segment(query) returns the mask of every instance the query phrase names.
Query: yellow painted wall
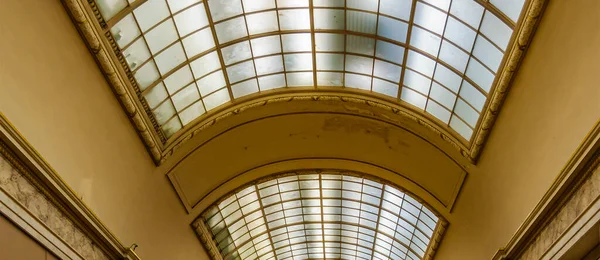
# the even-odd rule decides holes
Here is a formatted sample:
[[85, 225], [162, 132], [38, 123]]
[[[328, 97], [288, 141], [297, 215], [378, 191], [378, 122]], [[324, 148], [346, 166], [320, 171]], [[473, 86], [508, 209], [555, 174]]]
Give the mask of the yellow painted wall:
[[484, 150], [479, 164], [472, 171], [455, 206], [451, 224], [438, 252], [437, 259], [490, 259], [498, 249], [506, 244], [549, 187], [554, 179], [600, 116], [600, 23], [600, 2], [593, 0], [550, 1], [541, 23]]
[[185, 218], [184, 210], [163, 174], [154, 172], [155, 167], [137, 135], [103, 77], [59, 0], [3, 0], [0, 4], [0, 110], [27, 139], [120, 240], [127, 246], [136, 243], [141, 246], [136, 250], [143, 259], [201, 259], [206, 257], [204, 251]]
[[58, 260], [55, 256], [20, 229], [2, 215], [0, 213], [0, 259], [15, 259], [38, 260]]
[[[164, 171], [155, 169], [149, 156], [58, 0], [47, 1], [31, 0], [3, 0], [0, 9], [0, 110], [82, 198], [125, 245], [137, 242], [140, 246], [137, 251], [144, 260], [159, 259], [205, 259], [206, 255], [189, 226], [190, 221], [164, 175]], [[600, 3], [593, 0], [551, 1], [535, 39], [481, 157], [479, 165], [473, 168], [451, 216], [451, 225], [438, 253], [438, 259], [488, 259], [506, 243], [540, 198], [585, 135], [600, 116], [600, 67], [597, 62], [600, 58], [600, 23], [596, 15], [600, 10]]]

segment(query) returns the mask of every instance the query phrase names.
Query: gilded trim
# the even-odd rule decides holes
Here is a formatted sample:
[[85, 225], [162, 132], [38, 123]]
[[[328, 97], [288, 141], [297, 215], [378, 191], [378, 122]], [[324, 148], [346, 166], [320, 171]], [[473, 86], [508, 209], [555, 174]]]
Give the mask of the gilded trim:
[[476, 163], [500, 111], [500, 109], [509, 91], [515, 74], [516, 74], [536, 30], [548, 0], [531, 0], [524, 13], [524, 17], [522, 18], [521, 25], [517, 27], [518, 31], [513, 36], [512, 45], [504, 63], [502, 70], [496, 80], [496, 85], [489, 98], [487, 108], [482, 116], [480, 124], [471, 144], [469, 158]]

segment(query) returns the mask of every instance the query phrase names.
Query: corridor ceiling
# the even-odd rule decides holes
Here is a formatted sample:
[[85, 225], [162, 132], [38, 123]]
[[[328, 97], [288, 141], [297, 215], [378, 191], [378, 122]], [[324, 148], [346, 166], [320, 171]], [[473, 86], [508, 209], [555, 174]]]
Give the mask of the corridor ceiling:
[[[493, 122], [524, 48], [528, 42], [535, 19], [526, 20], [533, 1], [517, 0], [199, 0], [91, 0], [87, 1], [73, 1], [77, 6], [67, 4], [75, 20], [124, 106], [156, 160], [160, 159], [175, 141], [183, 138], [208, 118], [229, 107], [254, 99], [284, 93], [352, 93], [385, 103], [390, 103], [419, 116], [458, 144], [471, 159], [478, 157], [474, 147], [482, 144], [489, 131], [489, 124]], [[515, 40], [522, 31], [524, 43]], [[82, 19], [77, 13], [76, 8], [83, 10]]]

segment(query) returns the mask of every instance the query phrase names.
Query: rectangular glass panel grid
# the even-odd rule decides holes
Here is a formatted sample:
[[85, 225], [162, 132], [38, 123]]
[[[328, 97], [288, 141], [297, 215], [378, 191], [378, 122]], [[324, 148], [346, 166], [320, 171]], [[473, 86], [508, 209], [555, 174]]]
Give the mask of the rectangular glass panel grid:
[[226, 197], [207, 209], [202, 215], [203, 222], [209, 230], [224, 259], [423, 259], [439, 221], [438, 217], [422, 203], [410, 195], [390, 185], [357, 176], [334, 174], [299, 174], [284, 176], [256, 183]]
[[[416, 0], [324, 1], [238, 0], [190, 0], [186, 1], [158, 0], [139, 0], [132, 3], [112, 0], [97, 0], [101, 12], [112, 25], [110, 31], [124, 56], [137, 84], [164, 133], [169, 137], [194, 120], [209, 111], [238, 98], [268, 90], [291, 87], [339, 87], [379, 94], [409, 106], [439, 121], [469, 141], [476, 127], [503, 60], [525, 0], [512, 0], [509, 7], [501, 1], [459, 0], [438, 1]], [[129, 7], [130, 13], [116, 15], [122, 10]]]

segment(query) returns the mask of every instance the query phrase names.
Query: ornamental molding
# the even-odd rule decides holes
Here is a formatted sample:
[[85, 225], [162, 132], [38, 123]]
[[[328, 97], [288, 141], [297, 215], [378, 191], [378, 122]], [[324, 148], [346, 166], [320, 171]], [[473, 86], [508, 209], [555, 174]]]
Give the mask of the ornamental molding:
[[62, 259], [122, 259], [137, 260], [141, 259], [133, 252], [134, 247], [126, 248], [120, 242], [62, 180], [35, 150], [14, 128], [0, 112], [0, 213], [5, 216], [33, 238]]
[[553, 184], [505, 247], [498, 250], [493, 259], [497, 260], [520, 259], [542, 259], [553, 253], [557, 253], [559, 247], [563, 247], [567, 241], [574, 236], [574, 226], [581, 227], [581, 223], [590, 220], [592, 214], [599, 214], [600, 196], [600, 120], [588, 135], [563, 169], [558, 175]]
[[[259, 106], [274, 102], [282, 102], [275, 98], [270, 100], [251, 103], [240, 108], [233, 108], [243, 103], [234, 101], [219, 111], [211, 111], [197, 119], [190, 127], [186, 127], [173, 137], [166, 139], [144, 99], [115, 41], [107, 27], [107, 23], [102, 17], [94, 0], [61, 0], [64, 4], [73, 21], [112, 89], [156, 164], [159, 165], [166, 161], [180, 146], [203, 130], [224, 118], [244, 111], [254, 106]], [[548, 0], [530, 0], [525, 5], [521, 22], [517, 25], [502, 67], [496, 78], [486, 105], [472, 137], [470, 142], [457, 141], [458, 134], [449, 134], [448, 127], [437, 125], [434, 120], [423, 117], [422, 113], [411, 111], [399, 104], [391, 106], [380, 103], [376, 105], [385, 109], [402, 111], [397, 113], [407, 117], [419, 117], [419, 123], [431, 130], [453, 146], [465, 157], [475, 165], [479, 157], [499, 113], [502, 105], [510, 88], [511, 83], [535, 32]], [[316, 94], [311, 97], [301, 94], [291, 100], [317, 98], [337, 98], [326, 94]], [[357, 102], [375, 102], [376, 97], [370, 94], [360, 93], [356, 99], [363, 100]], [[266, 95], [251, 95], [258, 100]], [[224, 110], [229, 112], [220, 112]]]

